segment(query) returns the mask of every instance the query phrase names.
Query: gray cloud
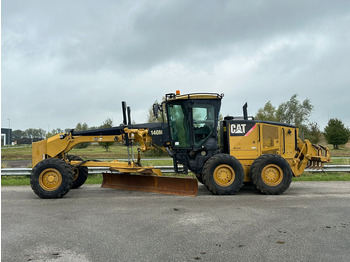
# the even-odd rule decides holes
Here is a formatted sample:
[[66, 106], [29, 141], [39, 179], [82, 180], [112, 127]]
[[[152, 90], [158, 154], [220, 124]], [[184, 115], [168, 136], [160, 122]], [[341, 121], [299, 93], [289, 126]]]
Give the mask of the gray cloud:
[[14, 128], [43, 127], [74, 127], [77, 122], [86, 122], [90, 125], [100, 125], [106, 117], [113, 117], [116, 124], [120, 122], [120, 101], [127, 100], [134, 108], [135, 121], [142, 122], [146, 117], [148, 107], [165, 93], [180, 89], [184, 92], [225, 92], [223, 114], [237, 114], [245, 101], [249, 102], [251, 115], [270, 100], [276, 105], [289, 99], [292, 94], [297, 93], [301, 99], [310, 98], [315, 107], [313, 118], [324, 126], [328, 119], [328, 111], [331, 117], [339, 117], [349, 125], [350, 120], [344, 109], [349, 97], [349, 39], [350, 1], [344, 1], [169, 1], [13, 1], [5, 0], [2, 4], [2, 123], [6, 127], [6, 119], [11, 117]]

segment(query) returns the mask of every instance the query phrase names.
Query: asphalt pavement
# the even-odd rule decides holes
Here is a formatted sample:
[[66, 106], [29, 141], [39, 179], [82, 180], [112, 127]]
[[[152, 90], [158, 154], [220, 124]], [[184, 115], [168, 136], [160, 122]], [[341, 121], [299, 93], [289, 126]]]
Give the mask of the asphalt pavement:
[[82, 262], [91, 261], [315, 261], [349, 261], [350, 255], [350, 182], [292, 182], [291, 186], [283, 195], [275, 196], [262, 195], [252, 188], [246, 187], [233, 196], [216, 196], [207, 191], [205, 187], [200, 184], [198, 196], [189, 197], [108, 189], [103, 189], [96, 185], [82, 187], [71, 191], [63, 199], [39, 199], [28, 186], [16, 187], [1, 187], [1, 217], [2, 221], [1, 238], [1, 261], [53, 261], [57, 262], [70, 261]]

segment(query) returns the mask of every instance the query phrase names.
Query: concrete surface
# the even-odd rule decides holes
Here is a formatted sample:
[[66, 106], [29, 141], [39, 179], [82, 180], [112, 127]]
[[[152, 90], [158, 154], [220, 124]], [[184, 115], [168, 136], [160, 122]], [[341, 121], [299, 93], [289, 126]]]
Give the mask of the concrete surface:
[[72, 190], [63, 199], [46, 200], [38, 198], [28, 186], [18, 187], [2, 187], [1, 211], [2, 227], [1, 235], [2, 261], [75, 261], [79, 262], [94, 261], [350, 261], [350, 182], [293, 182], [288, 190], [281, 196], [267, 196], [261, 195], [251, 188], [243, 188], [236, 196], [213, 196], [201, 184], [197, 198], [108, 189], [102, 189], [95, 185]]

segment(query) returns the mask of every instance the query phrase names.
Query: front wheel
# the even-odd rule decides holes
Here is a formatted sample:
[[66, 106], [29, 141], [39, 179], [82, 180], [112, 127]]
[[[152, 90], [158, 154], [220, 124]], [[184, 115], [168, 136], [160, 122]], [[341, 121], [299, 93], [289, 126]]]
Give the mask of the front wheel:
[[284, 158], [279, 155], [271, 154], [265, 154], [256, 159], [251, 166], [249, 174], [250, 180], [259, 191], [264, 194], [276, 195], [282, 193], [289, 188], [292, 180], [292, 171], [288, 162]]
[[218, 154], [208, 159], [203, 168], [203, 181], [206, 186], [213, 194], [224, 195], [230, 195], [234, 194], [242, 187], [244, 178], [244, 171], [242, 166], [240, 162], [234, 157], [230, 155], [226, 154]]
[[30, 180], [31, 186], [33, 190], [39, 197], [44, 198], [60, 198], [67, 194], [71, 188], [73, 183], [73, 170], [64, 160], [56, 158], [52, 158], [48, 159], [45, 159], [40, 162], [33, 168]]

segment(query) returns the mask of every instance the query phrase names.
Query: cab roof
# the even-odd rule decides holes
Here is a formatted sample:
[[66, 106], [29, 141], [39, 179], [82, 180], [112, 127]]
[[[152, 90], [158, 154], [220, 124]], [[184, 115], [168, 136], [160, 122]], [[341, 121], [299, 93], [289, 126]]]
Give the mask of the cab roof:
[[168, 93], [170, 94], [166, 94], [166, 101], [173, 100], [181, 100], [200, 99], [222, 99], [224, 95], [225, 94], [211, 93], [196, 93], [186, 94], [182, 94]]

